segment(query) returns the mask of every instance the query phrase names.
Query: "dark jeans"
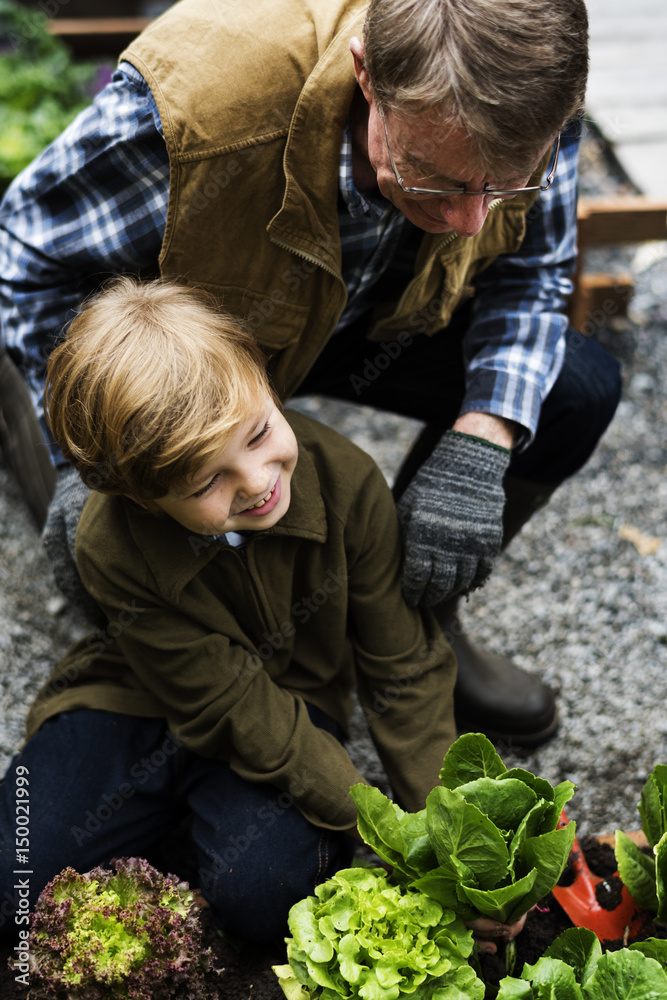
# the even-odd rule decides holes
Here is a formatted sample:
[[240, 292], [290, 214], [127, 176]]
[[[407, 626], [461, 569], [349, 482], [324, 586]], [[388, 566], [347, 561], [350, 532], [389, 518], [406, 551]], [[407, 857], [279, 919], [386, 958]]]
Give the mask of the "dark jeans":
[[[288, 909], [301, 898], [312, 894], [316, 885], [350, 863], [354, 842], [344, 834], [316, 827], [304, 818], [288, 793], [268, 784], [252, 784], [240, 778], [226, 764], [188, 752], [159, 719], [137, 718], [103, 711], [75, 710], [49, 719], [11, 762], [0, 790], [0, 924], [4, 932], [15, 932], [15, 914], [34, 902], [44, 885], [68, 865], [83, 873], [116, 857], [144, 856], [189, 813], [200, 887], [222, 928], [247, 940], [266, 941], [286, 935]], [[312, 705], [310, 711], [312, 722], [340, 737], [339, 726]], [[29, 823], [15, 803], [29, 802]], [[29, 790], [29, 799], [16, 795], [19, 786]], [[20, 841], [29, 825], [28, 847]], [[21, 862], [19, 848], [26, 848], [27, 862]]]
[[[373, 342], [364, 337], [370, 321], [364, 316], [347, 330], [334, 336], [327, 345], [299, 390], [299, 395], [320, 394], [411, 417], [444, 429], [451, 427], [458, 415], [464, 392], [465, 375], [462, 353], [462, 340], [467, 326], [468, 310], [464, 307], [457, 312], [449, 327], [432, 337], [416, 336], [404, 347], [399, 341]], [[621, 393], [620, 366], [600, 344], [570, 328], [567, 332], [567, 347], [562, 371], [543, 404], [536, 435], [529, 447], [513, 455], [508, 472], [518, 478], [556, 485], [579, 470], [587, 461], [614, 415]]]

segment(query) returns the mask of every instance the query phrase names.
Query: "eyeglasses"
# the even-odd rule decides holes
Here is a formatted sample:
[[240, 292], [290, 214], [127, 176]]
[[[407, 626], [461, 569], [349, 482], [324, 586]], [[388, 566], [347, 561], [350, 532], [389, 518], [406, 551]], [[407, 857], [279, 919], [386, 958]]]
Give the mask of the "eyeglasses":
[[464, 185], [449, 189], [437, 189], [409, 186], [405, 185], [402, 177], [399, 173], [395, 162], [390, 143], [383, 109], [377, 108], [383, 123], [387, 147], [392, 168], [396, 181], [403, 192], [408, 194], [437, 196], [442, 197], [460, 195], [489, 195], [495, 197], [508, 197], [527, 192], [546, 191], [552, 184], [557, 167], [560, 145], [560, 133], [555, 140], [552, 164], [543, 184], [509, 189], [491, 187], [486, 183], [481, 191], [468, 191]]

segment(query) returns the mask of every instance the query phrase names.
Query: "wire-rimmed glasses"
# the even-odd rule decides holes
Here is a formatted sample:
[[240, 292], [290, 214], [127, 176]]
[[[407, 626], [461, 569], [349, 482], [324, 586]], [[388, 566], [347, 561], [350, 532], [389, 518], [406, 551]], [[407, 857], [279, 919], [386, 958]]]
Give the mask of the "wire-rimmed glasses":
[[489, 195], [493, 197], [510, 197], [527, 192], [546, 191], [552, 184], [557, 167], [560, 145], [560, 132], [555, 141], [552, 163], [543, 184], [514, 188], [493, 188], [486, 183], [481, 191], [470, 191], [463, 185], [448, 189], [439, 189], [411, 186], [406, 185], [396, 166], [388, 134], [384, 112], [379, 106], [378, 111], [383, 123], [387, 148], [392, 168], [397, 184], [404, 193], [414, 195], [425, 195], [439, 197], [447, 197], [459, 195]]

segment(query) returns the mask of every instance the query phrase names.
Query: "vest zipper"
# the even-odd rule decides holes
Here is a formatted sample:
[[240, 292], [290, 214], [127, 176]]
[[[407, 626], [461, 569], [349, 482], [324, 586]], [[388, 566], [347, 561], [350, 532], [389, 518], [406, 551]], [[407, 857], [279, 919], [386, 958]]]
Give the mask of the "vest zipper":
[[[341, 276], [336, 273], [333, 269], [323, 261], [315, 256], [295, 247], [287, 242], [279, 239], [272, 235], [269, 237], [274, 244], [319, 267], [332, 276], [338, 282], [344, 283]], [[317, 351], [313, 356], [310, 364], [303, 374], [300, 380], [299, 385], [301, 385], [315, 364], [329, 340], [331, 336], [327, 336], [324, 342], [320, 343]], [[337, 314], [333, 325], [332, 332], [336, 327], [344, 310], [346, 302], [347, 291], [345, 288], [345, 298]], [[294, 395], [294, 392], [299, 388], [297, 386], [290, 396]]]

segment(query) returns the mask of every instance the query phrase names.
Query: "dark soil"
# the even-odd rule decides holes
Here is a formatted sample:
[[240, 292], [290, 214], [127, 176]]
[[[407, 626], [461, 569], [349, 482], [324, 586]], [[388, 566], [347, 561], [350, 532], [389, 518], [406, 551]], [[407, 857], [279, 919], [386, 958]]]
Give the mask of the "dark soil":
[[[204, 944], [212, 950], [222, 971], [217, 975], [210, 973], [207, 982], [211, 1000], [285, 1000], [272, 969], [272, 965], [285, 963], [285, 946], [279, 942], [271, 947], [262, 948], [245, 946], [237, 949], [217, 934], [208, 911], [204, 908], [202, 915]], [[518, 977], [525, 963], [534, 964], [552, 941], [572, 923], [553, 896], [549, 895], [528, 917], [524, 929], [516, 941], [516, 964], [512, 974]], [[580, 843], [591, 871], [611, 884], [617, 882], [615, 859], [612, 849], [591, 837], [583, 837]], [[12, 953], [12, 946], [0, 942], [0, 1000], [26, 1000], [28, 988], [15, 981], [15, 973], [7, 967]], [[499, 980], [510, 973], [505, 967], [503, 949], [495, 956], [480, 956], [481, 972], [487, 983], [487, 998], [494, 998]], [[667, 937], [667, 929], [647, 920], [640, 937]], [[623, 940], [605, 943], [611, 951], [624, 946]], [[567, 884], [568, 877], [566, 870], [560, 884]]]

